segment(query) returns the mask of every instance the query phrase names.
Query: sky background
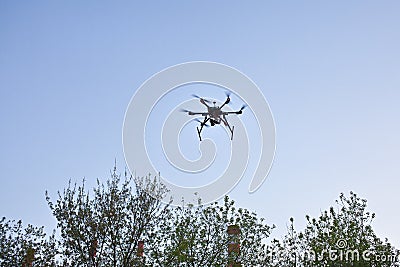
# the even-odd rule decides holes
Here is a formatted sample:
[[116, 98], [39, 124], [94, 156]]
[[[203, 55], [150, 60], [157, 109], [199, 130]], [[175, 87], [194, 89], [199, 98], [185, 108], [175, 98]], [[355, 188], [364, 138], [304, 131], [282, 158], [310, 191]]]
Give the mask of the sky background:
[[377, 214], [373, 226], [379, 236], [400, 247], [399, 213], [400, 105], [400, 1], [256, 1], [244, 4], [237, 1], [173, 1], [137, 3], [133, 1], [0, 1], [0, 121], [1, 125], [0, 154], [0, 215], [52, 229], [57, 225], [45, 201], [45, 189], [55, 199], [58, 191], [67, 186], [69, 179], [80, 182], [84, 176], [91, 187], [97, 178], [107, 179], [115, 158], [122, 173], [125, 166], [122, 145], [122, 126], [125, 110], [136, 89], [153, 74], [171, 65], [194, 60], [208, 60], [229, 65], [248, 75], [262, 90], [275, 117], [277, 144], [275, 160], [268, 178], [256, 193], [247, 194], [250, 179], [243, 179], [230, 195], [241, 206], [253, 210], [278, 227], [274, 234], [279, 237], [285, 232], [288, 219], [293, 216], [299, 229], [304, 227], [306, 214], [317, 216], [332, 205], [342, 191], [348, 195], [351, 190], [368, 200], [369, 209]]

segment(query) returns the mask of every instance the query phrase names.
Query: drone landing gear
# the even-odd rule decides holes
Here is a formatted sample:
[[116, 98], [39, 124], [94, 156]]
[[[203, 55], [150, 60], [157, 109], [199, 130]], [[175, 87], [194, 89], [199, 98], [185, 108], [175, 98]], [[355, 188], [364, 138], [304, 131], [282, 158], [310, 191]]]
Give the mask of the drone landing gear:
[[[200, 128], [196, 127], [198, 134], [200, 142], [201, 140], [202, 142], [201, 133], [203, 126], [199, 129]], [[231, 129], [229, 126], [229, 129], [231, 133], [231, 140], [233, 140], [234, 128], [234, 127], [233, 125]]]
[[231, 127], [228, 122], [225, 116], [223, 116], [222, 120], [224, 123], [227, 128], [228, 126], [228, 128], [231, 133], [231, 140], [233, 140], [234, 126]]
[[[201, 129], [200, 131], [198, 127], [196, 127], [200, 141], [202, 141], [201, 136]], [[201, 128], [202, 130], [202, 127]]]
[[234, 126], [231, 127], [225, 117], [225, 115], [221, 120], [221, 121], [217, 121], [209, 118], [207, 117], [205, 117], [204, 121], [200, 123], [200, 128], [198, 127], [196, 127], [200, 142], [201, 140], [202, 142], [201, 133], [202, 131], [204, 126], [210, 127], [206, 124], [209, 120], [212, 126], [222, 123], [220, 122], [222, 121], [225, 125], [229, 130], [231, 134], [231, 140], [233, 140], [234, 128]]
[[211, 119], [206, 117], [205, 118], [203, 122], [202, 121], [200, 125], [201, 125], [200, 129], [197, 127], [196, 127], [200, 141], [202, 141], [201, 136], [201, 132], [204, 126], [208, 126], [205, 124]]

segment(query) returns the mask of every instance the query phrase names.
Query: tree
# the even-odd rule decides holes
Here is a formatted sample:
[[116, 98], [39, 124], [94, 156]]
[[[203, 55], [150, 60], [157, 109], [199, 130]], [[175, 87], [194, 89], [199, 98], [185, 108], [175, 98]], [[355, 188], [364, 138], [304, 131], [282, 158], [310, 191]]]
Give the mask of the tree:
[[57, 253], [57, 243], [54, 236], [54, 232], [51, 236], [47, 237], [43, 227], [36, 227], [30, 224], [24, 228], [21, 220], [17, 221], [18, 222], [8, 220], [4, 216], [0, 221], [0, 266], [5, 266], [9, 267], [14, 266], [38, 266], [45, 267], [56, 266], [56, 262], [55, 257]]
[[[202, 205], [199, 199], [199, 206], [179, 207], [173, 207], [160, 202], [167, 190], [157, 178], [151, 179], [150, 175], [142, 179], [126, 175], [123, 180], [114, 167], [109, 180], [103, 185], [99, 180], [91, 195], [85, 187], [85, 180], [80, 186], [69, 184], [63, 192], [58, 192], [58, 198], [56, 202], [52, 202], [46, 191], [46, 197], [49, 206], [58, 222], [57, 226], [61, 233], [60, 248], [60, 256], [64, 266], [182, 266], [225, 266], [229, 263], [241, 262], [243, 266], [255, 266], [259, 257], [265, 252], [263, 240], [269, 236], [272, 228], [265, 224], [264, 219], [259, 219], [256, 214], [242, 208], [236, 209], [233, 201], [226, 197], [222, 206], [217, 202], [210, 205]], [[240, 227], [241, 232], [234, 236], [227, 234], [228, 225]], [[228, 245], [233, 242], [240, 244], [240, 251], [236, 248], [232, 253], [228, 253]]]
[[156, 177], [147, 176], [143, 178], [133, 177], [126, 172], [122, 179], [114, 166], [110, 178], [104, 184], [99, 181], [91, 194], [85, 187], [85, 179], [80, 187], [70, 182], [63, 192], [58, 192], [57, 202], [52, 202], [46, 191], [46, 198], [49, 206], [58, 222], [57, 226], [60, 232], [60, 239], [56, 240], [54, 232], [48, 238], [41, 227], [28, 226], [24, 228], [21, 221], [0, 220], [0, 266], [129, 266], [207, 266], [211, 267], [240, 266], [294, 267], [350, 266], [373, 267], [400, 266], [399, 261], [400, 253], [386, 240], [378, 239], [371, 226], [376, 215], [367, 211], [367, 201], [350, 192], [350, 196], [340, 195], [335, 207], [321, 213], [317, 219], [306, 215], [307, 225], [303, 231], [296, 231], [292, 217], [285, 236], [282, 240], [273, 239], [268, 245], [266, 240], [275, 226], [268, 226], [263, 218], [259, 218], [256, 213], [243, 208], [236, 208], [233, 200], [226, 196], [223, 201], [205, 205], [198, 199], [198, 205], [184, 205], [176, 207], [161, 203], [167, 190]]
[[375, 215], [366, 210], [367, 202], [352, 192], [348, 198], [342, 193], [337, 201], [337, 206], [325, 211], [316, 219], [306, 215], [307, 225], [303, 231], [296, 231], [292, 217], [285, 237], [281, 240], [274, 239], [268, 245], [266, 240], [275, 226], [268, 226], [263, 218], [259, 218], [257, 214], [246, 209], [235, 207], [235, 203], [226, 196], [222, 203], [216, 202], [204, 206], [199, 198], [198, 205], [185, 205], [174, 207], [160, 203], [167, 190], [156, 177], [152, 179], [150, 175], [141, 179], [126, 174], [123, 180], [114, 167], [109, 180], [104, 184], [98, 181], [91, 195], [85, 188], [85, 181], [79, 186], [69, 184], [63, 193], [59, 192], [57, 201], [53, 203], [46, 192], [47, 202], [58, 222], [58, 227], [61, 233], [60, 248], [60, 257], [64, 266], [208, 266], [257, 266], [283, 267], [314, 266], [353, 266], [372, 267], [399, 266], [399, 252], [386, 240], [382, 241], [374, 232], [371, 225]]
[[316, 219], [306, 215], [307, 225], [304, 231], [297, 233], [294, 228], [294, 220], [291, 218], [291, 223], [288, 229], [288, 233], [282, 241], [274, 240], [268, 247], [269, 257], [267, 257], [265, 263], [271, 266], [351, 266], [369, 267], [399, 266], [399, 251], [390, 244], [386, 238], [384, 241], [377, 237], [372, 228], [371, 224], [376, 214], [366, 211], [367, 201], [359, 197], [354, 193], [350, 191], [350, 197], [347, 197], [342, 193], [337, 201], [337, 208], [331, 207], [329, 211], [325, 211]]
[[[256, 214], [242, 208], [236, 208], [233, 201], [226, 196], [222, 205], [217, 202], [207, 206], [201, 204], [199, 199], [199, 206], [179, 207], [170, 208], [170, 212], [161, 225], [151, 230], [148, 241], [149, 245], [148, 259], [152, 266], [228, 266], [228, 263], [241, 263], [241, 266], [256, 266], [260, 264], [259, 259], [263, 258], [265, 251], [265, 245], [263, 240], [269, 236], [273, 227], [266, 225], [263, 218], [259, 219]], [[227, 226], [236, 226], [241, 231], [234, 235], [227, 234]], [[231, 243], [235, 243], [240, 245], [240, 251], [235, 249], [235, 245]], [[232, 247], [232, 252], [228, 254], [228, 247], [230, 243]]]
[[[58, 222], [57, 226], [61, 232], [62, 259], [65, 265], [80, 266], [139, 266], [144, 265], [142, 257], [137, 253], [139, 241], [145, 239], [148, 232], [161, 222], [169, 205], [161, 205], [160, 200], [166, 191], [165, 187], [159, 183], [157, 178], [152, 179], [148, 176], [142, 179], [128, 175], [126, 170], [124, 180], [118, 173], [115, 166], [108, 181], [104, 184], [98, 180], [92, 196], [85, 188], [85, 181], [79, 186], [69, 184], [62, 194], [59, 191], [57, 200], [54, 204], [46, 191], [46, 197], [49, 206]], [[133, 190], [132, 182], [136, 184]], [[147, 192], [152, 191], [152, 196]], [[155, 192], [156, 198], [152, 197]]]

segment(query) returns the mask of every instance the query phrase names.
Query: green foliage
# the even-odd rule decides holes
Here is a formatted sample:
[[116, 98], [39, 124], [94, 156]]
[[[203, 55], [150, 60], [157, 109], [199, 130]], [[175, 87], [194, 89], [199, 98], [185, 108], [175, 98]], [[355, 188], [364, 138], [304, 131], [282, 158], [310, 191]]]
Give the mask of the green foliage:
[[359, 197], [354, 193], [350, 191], [350, 197], [340, 194], [336, 209], [332, 206], [328, 211], [324, 211], [317, 219], [306, 216], [307, 221], [307, 225], [304, 231], [297, 233], [294, 228], [294, 220], [292, 219], [286, 236], [282, 241], [274, 240], [268, 248], [269, 252], [269, 256], [265, 261], [272, 266], [310, 266], [371, 267], [399, 266], [399, 251], [394, 248], [387, 240], [383, 241], [377, 237], [372, 228], [371, 224], [376, 214], [366, 211], [367, 201]]
[[56, 245], [54, 234], [47, 238], [45, 233], [43, 227], [39, 228], [29, 224], [28, 226], [24, 228], [21, 220], [17, 221], [18, 222], [7, 220], [4, 216], [0, 221], [0, 266], [8, 267], [15, 266], [31, 266], [27, 264], [32, 263], [32, 266], [37, 266], [46, 267], [55, 266], [55, 255], [57, 254]]
[[[256, 214], [242, 208], [236, 209], [233, 202], [226, 197], [222, 206], [217, 202], [210, 205], [204, 205], [184, 207], [171, 207], [160, 202], [166, 190], [156, 179], [152, 180], [148, 177], [143, 179], [134, 179], [125, 175], [125, 179], [121, 179], [114, 168], [110, 178], [105, 185], [99, 182], [91, 195], [86, 190], [84, 180], [81, 186], [69, 184], [63, 192], [58, 194], [58, 199], [54, 204], [47, 195], [48, 204], [58, 222], [58, 227], [61, 232], [61, 257], [64, 265], [83, 266], [226, 266], [227, 262], [240, 262], [245, 266], [255, 266], [260, 256], [265, 252], [263, 240], [268, 237], [272, 228], [266, 225], [262, 219], [258, 219]], [[241, 252], [228, 254], [228, 243], [234, 241], [227, 233], [227, 225], [237, 224], [242, 230], [236, 241], [241, 245]], [[144, 257], [137, 257], [137, 245], [140, 240], [145, 244]], [[153, 192], [157, 192], [155, 199]], [[151, 190], [152, 195], [148, 194]]]
[[[148, 245], [148, 259], [152, 266], [227, 266], [227, 262], [241, 262], [243, 266], [255, 266], [259, 264], [259, 260], [265, 252], [263, 240], [269, 236], [272, 228], [265, 224], [263, 219], [259, 219], [256, 214], [242, 208], [236, 209], [233, 202], [226, 196], [222, 205], [216, 202], [206, 206], [204, 205], [184, 207], [178, 207], [170, 208], [168, 217], [164, 218], [163, 223], [151, 231], [149, 235]], [[236, 237], [228, 235], [227, 228], [230, 225], [236, 225], [240, 227], [241, 233]], [[240, 254], [235, 253], [228, 254], [228, 244], [231, 242], [236, 242], [240, 244]]]
[[[93, 191], [93, 196], [86, 192], [84, 180], [81, 186], [69, 184], [62, 194], [58, 193], [58, 198], [55, 203], [51, 202], [49, 196], [46, 197], [50, 208], [58, 222], [57, 226], [61, 232], [61, 240], [62, 256], [64, 264], [71, 264], [79, 266], [138, 266], [143, 265], [143, 259], [137, 256], [137, 242], [146, 238], [146, 233], [159, 224], [168, 206], [161, 207], [160, 198], [165, 192], [165, 188], [158, 182], [157, 178], [152, 179], [148, 177], [141, 179], [133, 178], [125, 173], [125, 179], [121, 179], [114, 168], [110, 178], [104, 185], [98, 181], [97, 186]], [[159, 194], [158, 198], [153, 197], [147, 192], [150, 190]], [[141, 186], [132, 187], [132, 181]]]
[[[31, 225], [24, 228], [21, 221], [7, 221], [4, 217], [0, 221], [0, 266], [88, 266], [116, 266], [120, 267], [139, 266], [167, 267], [174, 266], [192, 266], [226, 267], [238, 263], [244, 266], [289, 267], [335, 267], [391, 267], [399, 266], [399, 252], [386, 240], [382, 240], [376, 236], [371, 225], [375, 215], [367, 211], [367, 201], [351, 192], [349, 197], [341, 194], [335, 206], [324, 212], [316, 219], [306, 215], [307, 224], [304, 230], [296, 231], [293, 218], [290, 219], [286, 235], [280, 240], [275, 239], [268, 243], [267, 239], [275, 226], [268, 226], [263, 218], [259, 218], [257, 214], [246, 209], [236, 207], [234, 201], [227, 196], [221, 201], [204, 206], [199, 199], [198, 205], [173, 207], [160, 202], [167, 191], [157, 178], [145, 177], [141, 179], [128, 176], [126, 172], [122, 179], [114, 167], [110, 178], [104, 184], [97, 180], [97, 186], [91, 191], [86, 189], [84, 180], [80, 186], [70, 182], [63, 192], [58, 192], [58, 199], [53, 203], [46, 191], [46, 199], [51, 210], [57, 221], [60, 237], [57, 241], [54, 234], [47, 237], [42, 227], [38, 228]], [[144, 241], [144, 256], [140, 255], [138, 248], [138, 241]]]

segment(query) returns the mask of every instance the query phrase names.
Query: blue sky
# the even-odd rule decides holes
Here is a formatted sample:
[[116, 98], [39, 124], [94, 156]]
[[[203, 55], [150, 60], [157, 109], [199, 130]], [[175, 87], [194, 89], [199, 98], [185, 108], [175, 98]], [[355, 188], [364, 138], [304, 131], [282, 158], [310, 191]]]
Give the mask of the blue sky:
[[299, 228], [304, 227], [304, 215], [318, 216], [319, 212], [331, 206], [340, 193], [352, 190], [368, 200], [370, 209], [378, 214], [373, 227], [381, 238], [386, 237], [400, 248], [399, 218], [398, 207], [400, 203], [399, 161], [400, 69], [400, 22], [398, 1], [261, 1], [244, 4], [233, 1], [209, 1], [195, 2], [179, 1], [136, 3], [132, 1], [71, 1], [65, 2], [43, 1], [26, 2], [2, 1], [0, 5], [0, 116], [1, 127], [0, 152], [0, 215], [51, 228], [56, 225], [45, 202], [44, 191], [48, 190], [53, 197], [68, 184], [68, 178], [79, 182], [84, 176], [92, 186], [96, 178], [107, 178], [116, 157], [122, 171], [124, 164], [121, 134], [125, 110], [136, 89], [153, 74], [171, 65], [194, 60], [209, 60], [229, 65], [245, 73], [260, 87], [269, 103], [276, 122], [277, 149], [274, 164], [266, 181], [255, 194], [247, 194], [248, 180], [243, 180], [230, 195], [242, 206], [254, 210], [278, 226], [276, 235], [284, 234], [286, 222], [293, 215]]

